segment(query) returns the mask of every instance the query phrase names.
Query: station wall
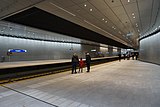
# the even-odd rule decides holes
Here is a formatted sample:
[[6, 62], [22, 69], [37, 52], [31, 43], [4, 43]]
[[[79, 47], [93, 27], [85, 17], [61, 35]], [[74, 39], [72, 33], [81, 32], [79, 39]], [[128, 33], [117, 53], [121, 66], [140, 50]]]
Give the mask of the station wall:
[[[45, 31], [33, 28], [23, 26], [11, 23], [4, 22], [0, 22], [0, 54], [1, 60], [2, 62], [2, 57], [5, 57], [5, 62], [20, 61], [26, 61], [45, 60], [65, 59], [71, 59], [73, 53], [78, 53], [76, 54], [80, 57], [85, 58], [85, 53], [88, 52], [90, 53], [91, 57], [95, 57], [112, 56], [112, 48], [109, 53], [108, 47], [104, 47], [102, 48], [99, 43], [89, 41], [76, 38], [65, 35]], [[28, 51], [25, 53], [13, 53], [9, 55], [7, 53], [9, 49], [24, 49]], [[101, 54], [101, 52], [103, 52], [103, 56], [99, 54]], [[96, 52], [91, 51], [96, 49]]]
[[152, 36], [150, 36], [141, 40], [140, 43], [140, 50], [139, 48], [140, 54], [140, 60], [153, 63], [160, 64], [160, 48], [159, 50], [160, 42], [160, 33], [158, 33]]

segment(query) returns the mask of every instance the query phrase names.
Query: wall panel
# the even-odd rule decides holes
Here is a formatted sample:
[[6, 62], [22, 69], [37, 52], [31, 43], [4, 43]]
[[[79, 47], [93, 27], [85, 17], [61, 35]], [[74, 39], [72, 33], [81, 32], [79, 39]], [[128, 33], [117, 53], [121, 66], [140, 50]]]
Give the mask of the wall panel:
[[141, 40], [140, 43], [140, 60], [154, 63], [159, 64], [160, 64], [160, 48], [159, 50], [160, 44], [160, 33], [158, 33], [154, 35], [147, 38]]
[[[86, 40], [76, 38], [65, 35], [52, 32], [50, 32], [34, 28], [20, 25], [12, 23], [1, 21], [0, 22], [0, 62], [2, 58], [3, 55], [5, 57], [5, 61], [26, 61], [41, 60], [45, 60], [64, 59], [71, 59], [71, 58], [74, 53], [77, 53], [79, 57], [85, 58], [85, 53], [88, 52], [90, 53], [91, 57], [101, 57], [97, 54], [100, 53], [105, 53], [109, 50], [106, 48], [104, 52], [104, 50], [100, 50], [100, 43], [98, 43]], [[23, 49], [27, 50], [27, 53], [14, 53], [8, 57], [7, 53], [9, 49]], [[112, 56], [112, 54], [108, 55], [106, 54], [103, 56]], [[96, 49], [96, 52], [92, 52], [93, 49]]]

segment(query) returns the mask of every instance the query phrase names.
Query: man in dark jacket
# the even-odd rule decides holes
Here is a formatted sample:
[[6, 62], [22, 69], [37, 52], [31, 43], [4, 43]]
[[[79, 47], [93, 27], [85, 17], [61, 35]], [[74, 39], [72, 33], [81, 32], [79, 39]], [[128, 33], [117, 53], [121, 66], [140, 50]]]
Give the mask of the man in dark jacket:
[[86, 62], [87, 68], [87, 72], [90, 72], [90, 68], [91, 58], [88, 52], [86, 55]]
[[118, 56], [119, 63], [121, 60], [121, 53], [118, 54], [119, 58]]
[[76, 68], [79, 62], [78, 56], [76, 54], [75, 52], [72, 58], [72, 75], [74, 72], [77, 73], [76, 70]]

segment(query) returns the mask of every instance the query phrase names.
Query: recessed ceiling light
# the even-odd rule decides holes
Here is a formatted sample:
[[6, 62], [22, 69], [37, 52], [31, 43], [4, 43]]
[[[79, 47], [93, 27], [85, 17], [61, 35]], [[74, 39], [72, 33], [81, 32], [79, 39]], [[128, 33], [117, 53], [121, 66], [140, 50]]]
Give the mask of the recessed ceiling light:
[[108, 21], [105, 21], [106, 24]]
[[130, 2], [130, 0], [127, 1]]
[[88, 5], [84, 4], [85, 7]]
[[131, 14], [134, 15], [134, 13]]
[[102, 20], [104, 21], [106, 19], [103, 18]]
[[136, 16], [132, 17], [135, 18], [135, 17]]
[[93, 9], [90, 9], [91, 12]]

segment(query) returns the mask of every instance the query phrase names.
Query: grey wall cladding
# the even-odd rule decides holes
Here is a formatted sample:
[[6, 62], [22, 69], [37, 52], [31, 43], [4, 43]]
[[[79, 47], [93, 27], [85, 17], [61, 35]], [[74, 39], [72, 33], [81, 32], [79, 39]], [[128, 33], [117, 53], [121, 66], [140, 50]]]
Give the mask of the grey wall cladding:
[[141, 40], [140, 43], [140, 60], [141, 60], [154, 63], [159, 64], [160, 64], [160, 48], [159, 50], [160, 42], [160, 33], [158, 33], [154, 35], [147, 38]]
[[[66, 59], [71, 58], [72, 55], [75, 51], [78, 55], [82, 56], [81, 53], [81, 45], [79, 44], [77, 44], [63, 43], [53, 42], [39, 41], [35, 40], [31, 40], [18, 38], [6, 37], [0, 36], [0, 54], [1, 56], [5, 56], [7, 61], [9, 60], [9, 56], [7, 56], [7, 53], [8, 49], [26, 49], [27, 51], [27, 53], [13, 53], [10, 57], [10, 61], [19, 61], [36, 60], [45, 60], [62, 59]], [[73, 48], [71, 51], [71, 47]]]
[[[0, 62], [3, 58], [1, 57], [4, 56], [5, 57], [5, 61], [27, 61], [42, 60], [46, 60], [65, 59], [71, 59], [73, 53], [77, 53], [79, 57], [85, 58], [85, 53], [88, 52], [90, 53], [91, 57], [97, 57], [97, 53], [101, 51], [100, 49], [100, 45], [101, 44], [90, 41], [80, 39], [68, 36], [69, 35], [64, 35], [52, 32], [45, 31], [43, 30], [25, 26], [20, 25], [8, 22], [2, 21], [0, 21], [0, 58], [1, 56]], [[27, 53], [13, 53], [12, 55], [8, 56], [7, 53], [9, 49], [23, 49], [27, 50]], [[93, 49], [96, 49], [96, 52], [92, 52]], [[103, 56], [108, 56], [107, 54]], [[108, 53], [106, 52], [104, 51], [104, 53]], [[106, 49], [107, 51], [109, 50], [107, 49]]]

